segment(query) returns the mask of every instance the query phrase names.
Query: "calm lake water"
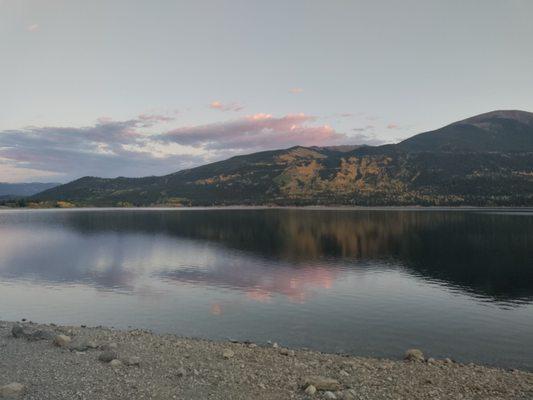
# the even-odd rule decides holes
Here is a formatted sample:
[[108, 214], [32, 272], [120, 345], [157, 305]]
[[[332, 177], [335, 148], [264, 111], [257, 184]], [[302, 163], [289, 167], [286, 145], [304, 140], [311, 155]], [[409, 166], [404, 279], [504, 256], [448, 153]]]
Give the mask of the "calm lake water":
[[408, 347], [417, 347], [434, 357], [451, 357], [459, 361], [533, 369], [533, 212], [521, 210], [494, 211], [486, 210], [447, 211], [403, 210], [192, 209], [188, 210], [90, 210], [0, 211], [0, 320], [26, 319], [43, 322], [149, 328], [155, 331], [216, 339], [250, 340], [261, 343], [271, 340], [283, 345], [398, 359]]

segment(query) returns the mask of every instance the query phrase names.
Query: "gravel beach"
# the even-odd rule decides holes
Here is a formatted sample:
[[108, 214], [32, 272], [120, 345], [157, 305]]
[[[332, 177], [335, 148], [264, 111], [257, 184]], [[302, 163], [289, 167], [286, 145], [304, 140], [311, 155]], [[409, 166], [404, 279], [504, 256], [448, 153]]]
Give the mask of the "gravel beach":
[[260, 346], [250, 343], [215, 342], [182, 338], [171, 335], [157, 335], [144, 331], [117, 331], [104, 328], [64, 327], [26, 323], [0, 322], [0, 398], [39, 399], [162, 399], [366, 399], [533, 399], [533, 373], [459, 364], [452, 361], [427, 359], [419, 351], [411, 351], [405, 361], [395, 361], [341, 356], [308, 351], [287, 349], [277, 345]]

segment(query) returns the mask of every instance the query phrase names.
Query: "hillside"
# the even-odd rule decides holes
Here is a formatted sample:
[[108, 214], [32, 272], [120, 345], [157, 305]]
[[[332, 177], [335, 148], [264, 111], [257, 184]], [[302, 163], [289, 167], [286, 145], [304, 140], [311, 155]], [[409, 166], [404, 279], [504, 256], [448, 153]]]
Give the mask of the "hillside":
[[33, 196], [32, 201], [43, 202], [66, 201], [80, 206], [217, 205], [244, 204], [321, 205], [512, 205], [516, 206], [533, 205], [533, 114], [521, 111], [495, 111], [457, 122], [437, 130], [416, 135], [398, 144], [380, 146], [298, 147], [245, 155], [160, 177], [106, 179], [86, 177]]

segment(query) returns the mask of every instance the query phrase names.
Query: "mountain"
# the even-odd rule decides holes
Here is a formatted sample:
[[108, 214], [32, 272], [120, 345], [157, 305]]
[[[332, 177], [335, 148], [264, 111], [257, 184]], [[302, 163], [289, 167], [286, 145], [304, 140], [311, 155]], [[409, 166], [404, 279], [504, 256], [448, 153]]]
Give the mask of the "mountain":
[[0, 182], [0, 198], [11, 198], [31, 196], [38, 193], [46, 190], [61, 185], [58, 183], [4, 183]]
[[440, 151], [487, 152], [516, 152], [533, 151], [533, 113], [515, 110], [511, 111], [495, 111], [483, 114], [457, 122], [436, 130], [419, 134], [400, 143], [399, 147], [407, 151]]
[[33, 197], [32, 201], [48, 203], [62, 201], [82, 206], [215, 205], [246, 204], [309, 205], [428, 205], [533, 206], [533, 114], [522, 111], [495, 111], [454, 123], [437, 130], [419, 134], [397, 144], [379, 146], [296, 147], [233, 157], [226, 160], [158, 177], [104, 179], [93, 177], [86, 177], [48, 190]]

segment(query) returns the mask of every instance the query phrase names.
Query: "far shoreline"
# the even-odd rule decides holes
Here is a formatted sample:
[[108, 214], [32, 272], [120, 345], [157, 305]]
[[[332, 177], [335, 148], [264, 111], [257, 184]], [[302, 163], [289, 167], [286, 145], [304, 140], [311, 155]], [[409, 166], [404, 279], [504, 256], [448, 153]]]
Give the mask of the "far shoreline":
[[409, 206], [350, 206], [334, 205], [330, 206], [324, 205], [300, 206], [256, 205], [229, 205], [225, 206], [183, 206], [179, 207], [163, 206], [121, 207], [106, 206], [68, 207], [16, 207], [0, 206], [0, 211], [179, 211], [230, 210], [282, 210], [337, 211], [504, 211], [533, 212], [533, 206], [419, 206], [415, 205]]

